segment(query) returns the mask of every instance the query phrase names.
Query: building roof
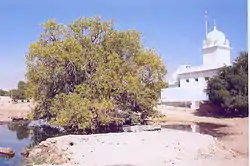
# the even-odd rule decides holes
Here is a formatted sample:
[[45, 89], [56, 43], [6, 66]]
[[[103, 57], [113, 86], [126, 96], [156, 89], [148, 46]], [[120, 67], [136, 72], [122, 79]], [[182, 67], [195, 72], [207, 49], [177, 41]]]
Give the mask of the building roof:
[[180, 75], [184, 75], [193, 73], [198, 72], [207, 71], [216, 70], [224, 66], [209, 66], [203, 65], [197, 66], [183, 65], [181, 66], [173, 73], [171, 79], [167, 82], [172, 85], [175, 84], [176, 84], [178, 76]]
[[178, 74], [179, 75], [187, 74], [191, 73], [204, 71], [215, 70], [220, 68], [224, 66], [208, 66], [202, 65], [200, 66], [195, 66], [187, 68], [184, 69], [179, 71]]

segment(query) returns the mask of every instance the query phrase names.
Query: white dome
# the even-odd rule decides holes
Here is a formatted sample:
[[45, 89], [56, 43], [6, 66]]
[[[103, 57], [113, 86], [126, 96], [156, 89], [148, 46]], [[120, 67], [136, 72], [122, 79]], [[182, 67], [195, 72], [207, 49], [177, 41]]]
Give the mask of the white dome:
[[226, 41], [226, 37], [225, 37], [224, 33], [216, 29], [216, 27], [214, 27], [213, 31], [209, 32], [207, 35], [207, 39], [209, 42], [213, 42], [214, 44], [214, 42], [223, 43]]

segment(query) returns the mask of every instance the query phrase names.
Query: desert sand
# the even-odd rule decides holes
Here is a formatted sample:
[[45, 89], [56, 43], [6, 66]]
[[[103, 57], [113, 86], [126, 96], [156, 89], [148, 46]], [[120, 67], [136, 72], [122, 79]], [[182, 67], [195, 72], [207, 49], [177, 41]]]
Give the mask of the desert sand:
[[20, 102], [16, 103], [11, 102], [11, 101], [10, 97], [0, 97], [0, 122], [6, 122], [11, 121], [12, 116], [13, 117], [26, 118], [27, 115], [31, 110], [34, 106], [35, 105], [31, 102], [24, 102], [18, 101]]
[[46, 141], [40, 143], [40, 145], [31, 151], [30, 155], [36, 158], [39, 157], [46, 157], [50, 163], [42, 166], [48, 166], [53, 162], [57, 162], [61, 160], [68, 161], [66, 164], [61, 164], [61, 166], [79, 165], [98, 166], [167, 166], [165, 165], [174, 166], [203, 166], [205, 162], [206, 165], [221, 166], [227, 165], [228, 166], [233, 166], [238, 165], [243, 166], [247, 165], [247, 159], [241, 156], [237, 156], [235, 152], [226, 147], [211, 136], [188, 132], [165, 129], [158, 131], [149, 131], [133, 133], [116, 133], [87, 135], [70, 135], [47, 139]]

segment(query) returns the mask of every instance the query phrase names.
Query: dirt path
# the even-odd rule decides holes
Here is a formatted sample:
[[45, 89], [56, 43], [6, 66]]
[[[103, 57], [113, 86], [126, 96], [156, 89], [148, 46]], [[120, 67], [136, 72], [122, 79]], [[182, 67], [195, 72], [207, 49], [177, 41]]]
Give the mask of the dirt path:
[[227, 127], [219, 128], [220, 131], [226, 133], [224, 134], [228, 134], [220, 139], [224, 144], [240, 154], [248, 158], [248, 154], [249, 148], [248, 150], [249, 144], [248, 139], [249, 135], [248, 131], [248, 118], [238, 118], [234, 119], [229, 119], [228, 122], [231, 125]]

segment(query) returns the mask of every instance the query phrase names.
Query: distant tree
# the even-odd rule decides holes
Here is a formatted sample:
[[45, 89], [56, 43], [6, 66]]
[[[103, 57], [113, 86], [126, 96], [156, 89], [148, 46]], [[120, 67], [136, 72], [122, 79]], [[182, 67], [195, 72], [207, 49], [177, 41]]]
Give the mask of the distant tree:
[[1, 89], [0, 90], [0, 96], [4, 96], [5, 95], [5, 91]]
[[6, 94], [5, 96], [10, 96], [10, 91], [6, 91], [5, 95]]
[[208, 81], [208, 85], [206, 91], [209, 97], [209, 100], [213, 103], [221, 108], [223, 112], [222, 111], [223, 114], [236, 115], [248, 115], [248, 53], [246, 52], [241, 52], [240, 54], [232, 65], [227, 67], [222, 68], [218, 75]]
[[81, 18], [66, 26], [51, 20], [43, 24], [44, 31], [38, 41], [32, 44], [26, 57], [28, 70], [27, 76], [28, 90], [30, 97], [38, 104], [33, 112], [33, 118], [48, 118], [53, 122], [72, 129], [94, 130], [102, 126], [117, 125], [125, 121], [125, 115], [129, 115], [131, 119], [134, 113], [141, 113], [140, 119], [144, 119], [148, 116], [155, 113], [154, 107], [160, 96], [160, 89], [167, 85], [163, 80], [166, 73], [166, 68], [160, 57], [155, 51], [145, 49], [140, 40], [140, 34], [135, 30], [121, 31], [115, 29], [112, 21], [103, 21], [99, 18]]
[[7, 91], [0, 89], [0, 96], [8, 96], [8, 91]]
[[25, 97], [23, 91], [17, 89], [13, 89], [12, 91], [11, 89], [11, 95], [12, 99], [16, 101], [19, 100], [25, 100]]
[[19, 81], [18, 84], [17, 89], [18, 87], [18, 91], [19, 90], [25, 91], [27, 88], [27, 86], [25, 82], [23, 81]]
[[18, 100], [22, 100], [22, 101], [26, 99], [26, 94], [27, 86], [25, 82], [23, 81], [19, 81], [17, 87], [17, 89], [13, 89], [11, 90], [9, 95], [11, 96], [13, 100], [17, 101]]
[[18, 90], [21, 96], [20, 95], [21, 99], [20, 97], [21, 100], [27, 99], [26, 90], [27, 92], [27, 86], [26, 82], [22, 81], [19, 81], [18, 84]]

